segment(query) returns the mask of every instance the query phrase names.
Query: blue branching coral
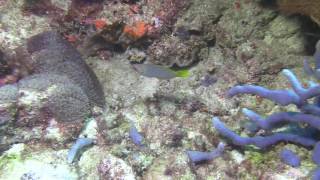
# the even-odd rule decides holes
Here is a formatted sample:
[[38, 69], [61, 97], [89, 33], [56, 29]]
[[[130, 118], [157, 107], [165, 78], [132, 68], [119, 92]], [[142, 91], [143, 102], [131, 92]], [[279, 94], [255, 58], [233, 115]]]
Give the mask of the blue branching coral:
[[300, 157], [290, 150], [288, 149], [284, 149], [280, 152], [280, 156], [279, 156], [282, 161], [287, 164], [293, 167], [297, 167], [300, 166], [301, 162]]
[[218, 157], [221, 156], [224, 151], [225, 147], [225, 144], [221, 142], [220, 141], [217, 148], [210, 151], [210, 152], [192, 151], [190, 150], [186, 151], [187, 154], [191, 162], [196, 164], [197, 163], [205, 161], [209, 161]]
[[[271, 130], [286, 124], [301, 123], [308, 125], [300, 130], [305, 132], [315, 129], [320, 130], [320, 84], [310, 81], [308, 87], [304, 87], [291, 70], [285, 69], [281, 72], [288, 80], [291, 84], [292, 90], [271, 90], [260, 86], [252, 85], [241, 85], [231, 88], [228, 92], [228, 96], [232, 97], [239, 94], [250, 94], [259, 96], [270, 100], [280, 105], [285, 106], [293, 103], [301, 112], [276, 112], [265, 118], [253, 111], [245, 108], [242, 111], [245, 116], [247, 116], [256, 129]], [[242, 137], [232, 131], [223, 124], [217, 117], [213, 117], [212, 122], [217, 131], [223, 136], [231, 140], [233, 144], [241, 146], [250, 145], [254, 145], [262, 149], [274, 145], [279, 142], [288, 142], [301, 145], [305, 147], [314, 147], [314, 150], [312, 159], [319, 167], [314, 173], [313, 179], [317, 179], [320, 173], [320, 156], [316, 155], [320, 153], [320, 140], [315, 137], [309, 136], [302, 133], [284, 132], [276, 132], [268, 136], [264, 136]], [[313, 76], [320, 81], [320, 52], [318, 47], [314, 57], [316, 66], [315, 69], [311, 68], [307, 60], [304, 63], [304, 69], [307, 74]]]

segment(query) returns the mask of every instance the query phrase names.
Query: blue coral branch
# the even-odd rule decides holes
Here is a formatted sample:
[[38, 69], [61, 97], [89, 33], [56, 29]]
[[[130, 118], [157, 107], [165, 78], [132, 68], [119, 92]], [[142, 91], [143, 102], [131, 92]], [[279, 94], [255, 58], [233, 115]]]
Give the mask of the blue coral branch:
[[312, 180], [320, 180], [320, 167], [317, 168], [313, 171]]
[[[264, 118], [259, 114], [251, 110], [244, 108], [242, 111], [251, 121], [255, 128], [270, 130], [279, 126], [290, 123], [304, 123], [310, 125], [305, 128], [301, 128], [298, 132], [282, 133], [278, 132], [268, 136], [241, 137], [223, 124], [218, 118], [214, 117], [212, 120], [213, 125], [221, 135], [231, 140], [233, 144], [242, 146], [249, 145], [254, 145], [260, 148], [265, 148], [281, 141], [284, 141], [299, 144], [306, 147], [314, 147], [312, 159], [318, 167], [313, 173], [312, 180], [320, 180], [320, 141], [318, 142], [311, 136], [307, 137], [304, 133], [300, 135], [302, 131], [311, 132], [315, 129], [320, 131], [320, 85], [312, 81], [309, 81], [309, 86], [305, 88], [293, 72], [285, 68], [281, 73], [287, 78], [293, 90], [272, 90], [259, 86], [251, 85], [235, 86], [228, 91], [229, 98], [230, 97], [240, 94], [248, 94], [257, 95], [275, 102], [283, 106], [294, 104], [299, 108], [300, 112], [282, 112], [274, 113]], [[320, 80], [320, 41], [317, 42], [316, 49], [316, 53], [314, 54], [315, 68], [312, 68], [307, 60], [304, 61], [304, 70], [307, 75], [316, 77], [316, 79]], [[300, 160], [295, 156], [293, 152], [283, 151], [281, 157], [282, 161], [293, 166], [297, 166], [300, 164]], [[309, 99], [314, 98], [313, 103], [309, 103]]]
[[320, 116], [320, 107], [317, 106], [319, 105], [317, 105], [308, 104], [303, 106], [302, 105], [301, 110], [306, 113], [315, 115], [316, 116]]
[[246, 108], [243, 108], [242, 112], [253, 122], [257, 125], [262, 129], [269, 130], [285, 123], [289, 123], [293, 122], [298, 123], [304, 123], [308, 124], [312, 127], [316, 128], [320, 130], [320, 117], [309, 114], [306, 114], [298, 112], [281, 112], [275, 113], [265, 118], [258, 114], [253, 111]]
[[299, 144], [306, 147], [311, 147], [315, 145], [316, 144], [316, 140], [308, 138], [303, 137], [298, 135], [287, 133], [276, 133], [272, 135], [268, 136], [262, 136], [246, 137], [242, 137], [232, 131], [223, 124], [217, 117], [213, 117], [212, 122], [213, 125], [218, 132], [223, 136], [231, 140], [233, 144], [241, 146], [250, 145], [254, 145], [262, 149], [263, 149], [276, 144], [280, 142], [290, 142], [295, 144]]
[[222, 155], [223, 152], [225, 148], [225, 144], [221, 142], [220, 141], [217, 148], [209, 152], [193, 151], [190, 150], [186, 151], [187, 154], [191, 162], [196, 164], [197, 163], [204, 161], [209, 161], [214, 159]]
[[264, 98], [271, 100], [281, 105], [285, 106], [291, 104], [300, 104], [301, 102], [299, 96], [291, 90], [271, 90], [260, 86], [252, 85], [244, 85], [242, 86], [236, 86], [232, 88], [228, 91], [228, 96], [231, 97], [240, 94], [248, 94], [257, 95]]
[[320, 165], [320, 142], [319, 142], [317, 143], [316, 143], [315, 147], [314, 147], [312, 155], [312, 159], [316, 165], [317, 164], [319, 167]]
[[293, 90], [272, 90], [260, 86], [250, 85], [236, 86], [230, 89], [227, 96], [231, 97], [240, 94], [250, 94], [257, 95], [262, 97], [273, 101], [283, 106], [289, 105], [290, 104], [294, 104], [298, 106], [298, 107], [302, 106], [306, 104], [306, 100], [310, 98], [315, 97], [320, 95], [320, 85], [313, 83], [308, 88], [304, 88], [293, 72], [285, 68], [282, 72], [287, 78], [292, 86]]
[[283, 149], [280, 153], [280, 158], [284, 163], [293, 167], [297, 167], [300, 166], [301, 162], [301, 160], [299, 156], [292, 151], [288, 149]]

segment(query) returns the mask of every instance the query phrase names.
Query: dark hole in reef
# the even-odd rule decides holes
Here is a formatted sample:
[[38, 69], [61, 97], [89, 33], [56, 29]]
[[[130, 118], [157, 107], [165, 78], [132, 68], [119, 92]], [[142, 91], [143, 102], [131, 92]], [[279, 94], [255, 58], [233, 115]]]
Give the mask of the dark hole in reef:
[[166, 167], [165, 172], [164, 170], [164, 175], [168, 176], [172, 176], [173, 172], [174, 173], [172, 169], [170, 168], [172, 167]]
[[320, 26], [311, 20], [309, 17], [300, 15], [298, 16], [300, 24], [300, 25], [302, 29], [302, 34], [304, 35], [305, 41], [305, 51], [307, 54], [308, 55], [313, 55], [315, 51], [315, 46], [317, 42], [320, 38]]
[[11, 73], [12, 71], [7, 62], [7, 60], [3, 51], [0, 50], [0, 77], [2, 77]]
[[139, 0], [122, 0], [122, 3], [133, 4], [137, 3]]
[[202, 35], [202, 32], [197, 30], [188, 30], [190, 34], [190, 35], [194, 35], [198, 36]]
[[76, 3], [88, 4], [99, 3], [103, 3], [104, 0], [72, 0]]
[[209, 40], [206, 42], [208, 47], [214, 47], [216, 43], [216, 39], [212, 39], [210, 40]]
[[[318, 24], [317, 24], [313, 21], [307, 16], [302, 15], [298, 14], [289, 15], [289, 17], [292, 17], [300, 19], [299, 20], [302, 33], [304, 35], [305, 39], [305, 51], [307, 55], [313, 55], [315, 51], [315, 46], [317, 42], [320, 38], [320, 28]], [[276, 0], [262, 0], [258, 3], [264, 8], [268, 8], [276, 10], [278, 9]]]
[[276, 8], [277, 6], [276, 0], [261, 0], [259, 3], [262, 7], [267, 8]]

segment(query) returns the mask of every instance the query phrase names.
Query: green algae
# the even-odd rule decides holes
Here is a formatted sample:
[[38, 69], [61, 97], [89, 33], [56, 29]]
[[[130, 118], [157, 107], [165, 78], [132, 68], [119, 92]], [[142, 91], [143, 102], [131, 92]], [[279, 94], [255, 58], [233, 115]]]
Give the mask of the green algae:
[[22, 161], [22, 152], [25, 148], [24, 144], [16, 144], [12, 146], [12, 148], [5, 152], [0, 158], [0, 171], [8, 171], [12, 170], [14, 166]]
[[279, 155], [278, 156], [277, 151], [272, 150], [262, 151], [256, 149], [252, 149], [248, 151], [246, 151], [246, 156], [248, 159], [256, 169], [261, 169], [276, 170], [278, 165], [281, 163], [279, 157], [278, 159]]
[[34, 151], [34, 149], [23, 144], [14, 144], [11, 148], [5, 152], [0, 158], [0, 179], [21, 179], [26, 176], [31, 177], [35, 179], [42, 179], [45, 177], [49, 179], [54, 177], [60, 179], [66, 179], [70, 180], [77, 179], [77, 175], [73, 172], [72, 168], [68, 167], [65, 159], [66, 151], [49, 151], [45, 149], [41, 149], [40, 151]]
[[144, 171], [148, 169], [152, 164], [155, 158], [153, 156], [146, 153], [140, 152], [133, 152], [128, 159], [129, 162], [135, 171], [137, 175], [142, 175]]
[[248, 158], [254, 165], [261, 166], [263, 164], [268, 163], [266, 162], [270, 161], [270, 157], [266, 156], [266, 153], [260, 152], [256, 152], [252, 151], [248, 153]]

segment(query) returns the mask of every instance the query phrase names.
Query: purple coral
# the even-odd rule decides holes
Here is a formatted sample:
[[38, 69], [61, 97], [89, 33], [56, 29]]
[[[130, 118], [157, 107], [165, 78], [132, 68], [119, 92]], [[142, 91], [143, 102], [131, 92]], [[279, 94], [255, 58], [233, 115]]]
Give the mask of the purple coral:
[[319, 167], [320, 163], [320, 142], [316, 143], [316, 144], [313, 150], [312, 159], [316, 165], [317, 164]]
[[[314, 82], [310, 81], [308, 87], [304, 87], [297, 78], [293, 72], [285, 68], [282, 72], [286, 77], [290, 83], [292, 90], [272, 90], [259, 86], [251, 85], [235, 86], [229, 90], [228, 95], [230, 97], [240, 94], [253, 94], [270, 100], [283, 106], [294, 104], [301, 112], [278, 112], [266, 117], [265, 118], [253, 111], [245, 108], [242, 111], [249, 119], [253, 125], [259, 129], [270, 130], [283, 125], [291, 123], [297, 123], [295, 124], [303, 123], [309, 126], [300, 129], [307, 131], [313, 129], [320, 130], [320, 85]], [[231, 140], [232, 143], [238, 145], [243, 146], [251, 144], [261, 148], [265, 148], [273, 145], [281, 141], [295, 143], [307, 147], [314, 147], [312, 159], [319, 166], [317, 170], [314, 172], [313, 179], [319, 179], [320, 175], [320, 141], [313, 137], [309, 137], [303, 134], [295, 132], [276, 132], [267, 136], [242, 137], [232, 131], [223, 124], [218, 118], [214, 117], [212, 120], [213, 125], [220, 134]], [[314, 57], [316, 64], [315, 69], [311, 68], [306, 60], [304, 64], [305, 73], [313, 76], [320, 80], [320, 52], [318, 47]], [[298, 164], [299, 160], [293, 156], [289, 156], [287, 152], [283, 152], [281, 156], [286, 158], [285, 161], [292, 162], [294, 166]], [[314, 100], [313, 103], [310, 99]]]
[[283, 149], [280, 153], [280, 159], [285, 163], [293, 167], [297, 167], [300, 166], [301, 162], [300, 157], [290, 150], [288, 149]]
[[130, 122], [131, 126], [129, 131], [129, 135], [134, 144], [140, 147], [141, 147], [145, 146], [143, 144], [143, 137], [138, 131], [133, 122], [132, 121]]
[[209, 152], [193, 151], [190, 150], [186, 151], [187, 154], [189, 158], [192, 163], [197, 163], [205, 161], [209, 161], [218, 157], [221, 156], [225, 148], [225, 144], [221, 142], [220, 141], [217, 148]]
[[317, 142], [315, 140], [297, 135], [288, 133], [278, 133], [268, 136], [262, 136], [246, 137], [242, 137], [238, 135], [234, 132], [227, 128], [218, 118], [214, 117], [212, 121], [213, 126], [224, 136], [230, 139], [231, 139], [232, 143], [236, 145], [242, 146], [249, 145], [254, 145], [258, 147], [263, 149], [282, 141], [296, 143], [294, 144], [299, 144], [306, 147], [315, 146], [313, 145]]

